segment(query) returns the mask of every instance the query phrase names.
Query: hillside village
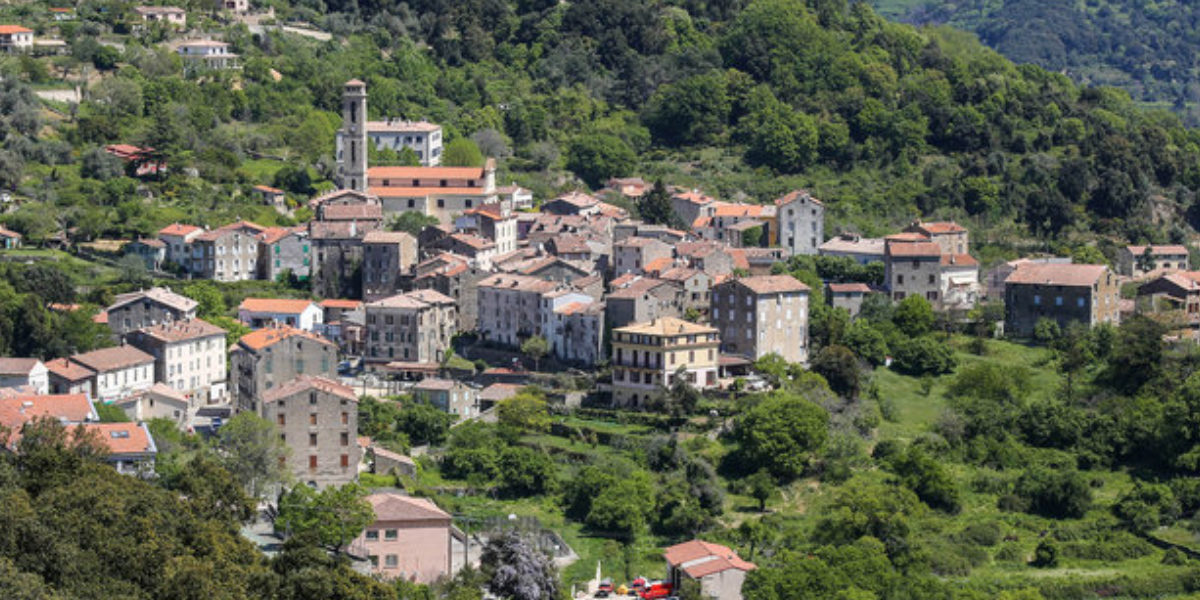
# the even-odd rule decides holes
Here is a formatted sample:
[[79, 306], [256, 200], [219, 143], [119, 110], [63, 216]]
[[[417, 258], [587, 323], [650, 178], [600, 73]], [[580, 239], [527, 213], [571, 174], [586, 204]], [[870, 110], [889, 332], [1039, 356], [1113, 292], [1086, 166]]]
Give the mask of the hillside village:
[[[35, 235], [17, 213], [37, 204], [28, 181], [5, 188], [0, 268], [29, 301], [4, 322], [29, 352], [0, 357], [0, 444], [25, 478], [44, 468], [47, 480], [82, 460], [104, 463], [127, 482], [162, 487], [179, 506], [204, 506], [258, 563], [284, 573], [291, 561], [322, 565], [320, 579], [400, 598], [538, 598], [636, 596], [644, 600], [787, 600], [803, 598], [1009, 598], [1140, 597], [1196, 591], [1200, 536], [1191, 517], [1200, 509], [1191, 413], [1200, 312], [1200, 276], [1187, 243], [1105, 243], [1109, 257], [1085, 243], [996, 255], [998, 225], [984, 237], [954, 211], [934, 210], [887, 229], [854, 227], [845, 201], [793, 185], [767, 199], [632, 167], [601, 177], [573, 176], [556, 186], [518, 184], [507, 152], [461, 162], [450, 144], [466, 139], [456, 126], [374, 110], [372, 77], [339, 72], [340, 125], [320, 150], [330, 180], [311, 186], [309, 166], [278, 168], [288, 177], [239, 179], [236, 206], [172, 212], [190, 216], [116, 240], [56, 221]], [[275, 20], [273, 8], [226, 0], [210, 7], [132, 6], [120, 27], [153, 40], [191, 79], [210, 82], [257, 66], [238, 54], [235, 31], [329, 41], [333, 36], [307, 24]], [[89, 158], [120, 172], [141, 205], [176, 203], [162, 181], [204, 181], [192, 155], [159, 150], [138, 138], [97, 145]], [[73, 7], [30, 8], [34, 25], [0, 24], [0, 49], [9, 56], [52, 60], [72, 50], [54, 33], [77, 18]], [[538, 589], [497, 593], [496, 565], [521, 565], [532, 555], [520, 582]], [[871, 560], [890, 575], [857, 586], [855, 569]], [[0, 540], [0, 576], [30, 570], [3, 557], [19, 543]], [[41, 89], [37, 95], [61, 118], [59, 93]], [[974, 573], [980, 576], [961, 597], [950, 588]], [[287, 597], [359, 597], [307, 590]], [[205, 488], [227, 480], [236, 493]], [[1175, 404], [1151, 411], [1148, 398]]]

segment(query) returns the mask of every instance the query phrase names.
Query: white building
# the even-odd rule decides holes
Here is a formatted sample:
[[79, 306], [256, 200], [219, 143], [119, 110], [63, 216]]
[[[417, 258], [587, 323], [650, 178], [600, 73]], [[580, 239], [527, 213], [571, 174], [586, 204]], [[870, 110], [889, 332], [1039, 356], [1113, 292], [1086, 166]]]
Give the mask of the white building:
[[176, 51], [183, 59], [188, 69], [214, 69], [218, 70], [239, 68], [239, 56], [229, 50], [230, 44], [212, 40], [188, 40], [179, 44]]
[[123, 345], [71, 356], [71, 361], [80, 364], [95, 373], [93, 388], [90, 398], [96, 401], [110, 403], [151, 387], [155, 381], [154, 377], [155, 361], [154, 357], [132, 346]]
[[314, 332], [323, 324], [324, 312], [317, 304], [308, 300], [294, 299], [247, 298], [238, 306], [238, 317], [240, 321], [255, 329], [276, 325], [286, 325], [309, 332]]
[[182, 393], [196, 403], [218, 403], [227, 397], [226, 331], [201, 319], [165, 323], [141, 329], [130, 335], [130, 343], [153, 356], [155, 360], [155, 381], [161, 382]]
[[0, 358], [0, 388], [24, 388], [36, 394], [49, 394], [49, 370], [38, 358]]
[[189, 421], [189, 401], [187, 397], [165, 383], [157, 382], [150, 388], [115, 402], [114, 405], [124, 411], [131, 421], [142, 422], [157, 418], [164, 418], [172, 421], [182, 430]]
[[824, 241], [824, 208], [821, 201], [811, 196], [807, 191], [797, 190], [775, 200], [778, 224], [778, 243], [792, 255], [816, 255]]
[[195, 237], [205, 232], [202, 228], [192, 225], [175, 223], [165, 227], [158, 232], [158, 239], [166, 244], [166, 260], [187, 268], [190, 262], [191, 252], [191, 243]]
[[182, 8], [170, 6], [139, 6], [133, 8], [134, 12], [140, 16], [143, 22], [163, 22], [176, 27], [186, 27], [187, 21], [186, 11]]
[[33, 31], [27, 28], [16, 25], [0, 25], [0, 49], [9, 52], [26, 52], [33, 48]]
[[[441, 162], [443, 145], [441, 125], [423, 121], [409, 121], [397, 119], [388, 119], [381, 121], [367, 121], [365, 124], [368, 141], [378, 150], [388, 149], [398, 153], [406, 147], [414, 151], [422, 166], [438, 166]], [[343, 136], [340, 131], [336, 139], [337, 160], [341, 161], [344, 148]]]

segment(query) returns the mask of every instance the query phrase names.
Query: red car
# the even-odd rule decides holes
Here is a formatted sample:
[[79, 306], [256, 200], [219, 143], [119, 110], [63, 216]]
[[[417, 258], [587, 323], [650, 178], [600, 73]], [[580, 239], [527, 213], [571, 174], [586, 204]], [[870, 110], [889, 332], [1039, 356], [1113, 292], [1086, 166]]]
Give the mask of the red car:
[[606, 578], [600, 582], [597, 592], [595, 593], [595, 597], [600, 598], [607, 598], [613, 593], [613, 584], [611, 579]]
[[669, 582], [659, 581], [655, 581], [647, 584], [639, 593], [641, 600], [658, 600], [666, 598], [672, 595], [672, 586]]

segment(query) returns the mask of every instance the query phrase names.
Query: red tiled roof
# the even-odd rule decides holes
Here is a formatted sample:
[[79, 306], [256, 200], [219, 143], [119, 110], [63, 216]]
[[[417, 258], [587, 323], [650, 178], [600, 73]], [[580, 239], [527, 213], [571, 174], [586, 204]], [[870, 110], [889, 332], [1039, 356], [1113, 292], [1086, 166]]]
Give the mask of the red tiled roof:
[[903, 243], [887, 244], [886, 251], [889, 256], [900, 257], [927, 257], [931, 256], [940, 257], [942, 253], [941, 246], [933, 242], [909, 242]]
[[357, 402], [357, 397], [354, 393], [353, 388], [323, 377], [300, 375], [295, 378], [278, 386], [269, 389], [262, 393], [262, 400], [264, 404], [278, 401], [306, 391], [314, 389], [334, 395], [347, 400]]
[[273, 194], [284, 194], [283, 190], [264, 185], [256, 185], [253, 189], [263, 192]]
[[520, 390], [522, 386], [514, 384], [504, 383], [493, 383], [485, 388], [479, 393], [478, 398], [481, 401], [488, 401], [497, 402], [511, 397], [517, 394]]
[[716, 203], [714, 214], [717, 217], [738, 217], [757, 218], [762, 216], [764, 207], [760, 205], [754, 205], [735, 203], [723, 203]]
[[919, 222], [915, 224], [915, 228], [919, 229], [929, 235], [934, 235], [956, 233], [964, 232], [967, 230], [955, 222], [949, 221], [947, 222]]
[[678, 567], [683, 566], [690, 577], [699, 578], [717, 572], [732, 568], [748, 571], [757, 568], [754, 564], [743, 560], [732, 550], [725, 546], [699, 540], [693, 540], [666, 548], [664, 552], [665, 558], [670, 565]]
[[0, 357], [0, 375], [28, 375], [33, 368], [40, 362], [38, 358], [8, 358]]
[[237, 310], [260, 313], [300, 314], [314, 304], [311, 300], [297, 299], [246, 298], [240, 304]]
[[196, 226], [187, 224], [174, 223], [163, 228], [159, 231], [159, 235], [185, 236], [191, 233], [201, 231], [201, 228]]
[[8, 35], [20, 33], [32, 33], [32, 30], [18, 25], [0, 25], [0, 35]]
[[669, 268], [673, 263], [674, 259], [671, 257], [661, 257], [648, 262], [644, 265], [643, 270], [648, 273], [653, 273], [660, 272]]
[[887, 241], [904, 242], [924, 242], [929, 241], [929, 237], [923, 233], [913, 232], [902, 232], [888, 235], [883, 238]]
[[477, 235], [464, 233], [456, 233], [449, 236], [453, 239], [475, 250], [483, 250], [496, 245], [492, 241]]
[[1152, 255], [1188, 255], [1188, 250], [1185, 246], [1179, 245], [1153, 245], [1149, 246], [1137, 245], [1130, 245], [1125, 248], [1135, 256], [1140, 256], [1145, 252], [1146, 248], [1150, 248]]
[[375, 204], [335, 204], [324, 206], [321, 210], [321, 216], [323, 220], [332, 221], [349, 221], [356, 220], [365, 221], [382, 219], [382, 209], [381, 205]]
[[751, 291], [757, 294], [769, 294], [785, 292], [810, 292], [810, 287], [789, 275], [765, 275], [739, 278], [733, 281], [744, 286]]
[[[445, 166], [427, 167], [392, 166], [377, 166], [368, 168], [368, 175], [369, 179], [385, 178], [408, 179], [472, 179], [483, 180], [486, 170], [482, 167], [449, 167]], [[438, 188], [430, 188], [431, 191]]]
[[6, 228], [0, 225], [0, 237], [19, 240], [24, 237], [19, 233]]
[[301, 337], [333, 347], [334, 343], [316, 334], [287, 326], [267, 327], [249, 333], [241, 337], [238, 344], [253, 350], [259, 350], [294, 337]]
[[136, 348], [127, 345], [96, 350], [86, 353], [72, 356], [71, 360], [99, 373], [109, 371], [131, 367], [137, 365], [154, 362], [154, 357]]
[[367, 233], [363, 238], [363, 243], [397, 244], [406, 242], [410, 240], [416, 241], [412, 235], [406, 232], [400, 231], [373, 230]]
[[167, 322], [143, 328], [139, 331], [146, 336], [167, 342], [175, 342], [222, 335], [227, 334], [226, 330], [200, 319], [192, 319], [180, 321]]
[[48, 361], [45, 363], [49, 372], [60, 378], [71, 382], [75, 382], [94, 377], [96, 373], [92, 370], [84, 366], [74, 362], [66, 358], [61, 358]]
[[868, 293], [872, 290], [867, 284], [861, 283], [828, 283], [829, 288], [832, 293]]
[[145, 425], [134, 423], [91, 423], [83, 425], [86, 429], [97, 432], [100, 438], [107, 446], [111, 454], [117, 455], [130, 454], [137, 454], [156, 451], [155, 445]]
[[369, 193], [380, 197], [395, 198], [423, 198], [429, 196], [439, 196], [452, 195], [475, 196], [485, 195], [484, 187], [442, 187], [428, 186], [424, 187], [376, 186], [369, 187]]
[[320, 307], [325, 308], [332, 308], [353, 310], [363, 306], [363, 302], [358, 300], [340, 299], [324, 299], [319, 304]]
[[430, 499], [406, 496], [393, 492], [370, 494], [366, 499], [372, 505], [376, 518], [375, 523], [383, 523], [413, 521], [426, 521], [433, 520], [445, 522], [448, 528], [451, 521], [451, 516], [439, 508]]
[[1005, 280], [1005, 284], [1023, 284], [1056, 285], [1075, 287], [1081, 287], [1090, 286], [1098, 282], [1107, 270], [1106, 265], [1074, 264], [1022, 264]]
[[283, 227], [268, 227], [258, 235], [259, 241], [266, 244], [274, 244], [281, 240], [289, 235], [296, 234], [305, 230], [301, 227], [299, 228]]
[[417, 390], [440, 391], [448, 391], [453, 389], [457, 382], [452, 380], [430, 377], [422, 380], [414, 385], [412, 389]]
[[979, 264], [977, 260], [968, 254], [943, 254], [941, 257], [940, 262], [942, 266], [950, 266], [977, 267]]
[[822, 203], [819, 199], [812, 197], [807, 190], [795, 190], [775, 200], [774, 202], [778, 207], [792, 202], [801, 197], [807, 197], [807, 199], [817, 205], [821, 205]]

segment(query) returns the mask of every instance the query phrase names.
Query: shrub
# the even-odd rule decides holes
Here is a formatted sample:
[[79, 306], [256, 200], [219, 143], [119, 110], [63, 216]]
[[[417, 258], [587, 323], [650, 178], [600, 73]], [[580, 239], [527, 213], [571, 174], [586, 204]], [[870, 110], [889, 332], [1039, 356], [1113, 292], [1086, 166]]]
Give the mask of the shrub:
[[1011, 562], [1023, 562], [1025, 559], [1025, 553], [1020, 544], [1013, 542], [1005, 542], [995, 551], [994, 558], [996, 561]]
[[914, 376], [928, 375], [939, 375], [951, 372], [957, 363], [949, 346], [936, 340], [931, 336], [923, 336], [902, 341], [895, 346], [892, 368], [901, 373]]
[[976, 546], [991, 547], [999, 543], [1003, 535], [1003, 529], [1000, 524], [993, 521], [984, 521], [980, 522], [974, 522], [969, 524], [963, 528], [959, 535], [959, 539], [965, 542]]
[[1057, 545], [1052, 540], [1044, 540], [1040, 542], [1035, 550], [1034, 557], [1030, 564], [1035, 567], [1042, 568], [1053, 568], [1058, 566], [1059, 562], [1059, 553]]
[[1028, 470], [1017, 480], [1013, 493], [1027, 503], [1026, 511], [1052, 518], [1081, 518], [1087, 511], [1092, 503], [1091, 490], [1083, 475], [1072, 469], [1066, 469], [1055, 471], [1042, 467]]

